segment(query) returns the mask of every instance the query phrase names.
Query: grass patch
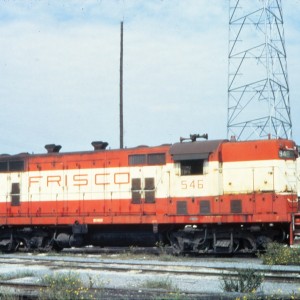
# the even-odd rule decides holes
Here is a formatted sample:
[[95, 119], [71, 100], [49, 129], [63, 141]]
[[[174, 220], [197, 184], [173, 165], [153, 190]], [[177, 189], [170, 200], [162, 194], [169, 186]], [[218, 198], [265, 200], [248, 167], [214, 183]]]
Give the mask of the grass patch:
[[256, 271], [252, 269], [240, 269], [242, 270], [237, 270], [237, 273], [233, 275], [228, 275], [223, 273], [221, 279], [221, 287], [223, 291], [230, 292], [251, 293], [255, 293], [262, 283], [264, 278], [262, 274], [258, 273], [256, 273]]
[[0, 300], [19, 300], [19, 296], [14, 295], [11, 289], [7, 288], [0, 287]]
[[158, 260], [161, 261], [169, 262], [171, 261], [173, 262], [180, 261], [180, 260], [173, 256], [168, 254], [161, 254], [158, 256]]
[[264, 265], [300, 265], [300, 249], [295, 248], [291, 248], [285, 245], [274, 242], [275, 243], [270, 243], [267, 245], [266, 252], [262, 254], [258, 254], [258, 257], [262, 259]]
[[151, 289], [163, 289], [169, 291], [178, 291], [178, 289], [176, 285], [175, 286], [168, 276], [167, 278], [163, 278], [155, 279], [148, 280], [143, 283], [141, 287]]

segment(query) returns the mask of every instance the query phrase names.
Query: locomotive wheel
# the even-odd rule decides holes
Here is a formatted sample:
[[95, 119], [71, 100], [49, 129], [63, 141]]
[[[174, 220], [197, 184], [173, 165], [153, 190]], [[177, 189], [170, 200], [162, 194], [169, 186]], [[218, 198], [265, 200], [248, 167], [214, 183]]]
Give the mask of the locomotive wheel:
[[8, 242], [2, 249], [3, 252], [7, 253], [11, 253], [15, 252], [19, 249], [20, 243], [14, 240], [12, 240]]
[[172, 254], [177, 256], [183, 254], [184, 250], [183, 248], [183, 244], [179, 242], [181, 241], [180, 237], [178, 237], [177, 238], [176, 233], [172, 232], [170, 235], [170, 239], [172, 250]]
[[50, 251], [53, 250], [56, 252], [61, 252], [63, 249], [63, 247], [60, 247], [57, 243], [53, 243], [52, 247], [51, 248], [50, 250], [49, 248]]
[[178, 243], [174, 242], [173, 244], [172, 242], [172, 254], [176, 256], [178, 256], [182, 254], [183, 254], [183, 249], [181, 249]]

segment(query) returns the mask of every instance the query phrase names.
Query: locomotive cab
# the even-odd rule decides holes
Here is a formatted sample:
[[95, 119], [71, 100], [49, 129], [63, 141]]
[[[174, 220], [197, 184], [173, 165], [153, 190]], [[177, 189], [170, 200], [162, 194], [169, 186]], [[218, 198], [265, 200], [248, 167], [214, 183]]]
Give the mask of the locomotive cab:
[[180, 167], [181, 173], [174, 181], [177, 187], [176, 195], [183, 198], [179, 199], [176, 213], [189, 215], [190, 225], [197, 224], [196, 229], [191, 225], [187, 229], [182, 229], [173, 235], [173, 244], [182, 251], [190, 249], [200, 252], [220, 252], [224, 253], [239, 252], [252, 252], [257, 249], [264, 248], [267, 242], [272, 241], [284, 242], [289, 241], [291, 245], [294, 241], [293, 231], [290, 226], [293, 216], [298, 210], [296, 174], [296, 155], [294, 142], [285, 140], [231, 141], [225, 140], [190, 142], [175, 144], [169, 149], [173, 159]]

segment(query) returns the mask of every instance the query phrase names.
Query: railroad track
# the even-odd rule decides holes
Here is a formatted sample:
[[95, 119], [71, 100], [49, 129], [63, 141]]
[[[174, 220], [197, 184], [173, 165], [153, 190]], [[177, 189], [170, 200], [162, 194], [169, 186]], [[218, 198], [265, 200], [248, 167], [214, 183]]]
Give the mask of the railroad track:
[[[250, 268], [264, 275], [264, 281], [277, 286], [277, 283], [286, 282], [299, 286], [300, 282], [300, 266], [296, 267], [288, 266], [264, 266], [258, 263], [259, 259], [253, 259], [245, 260], [245, 264], [240, 261], [244, 259], [211, 259], [207, 258], [178, 261], [175, 257], [173, 262], [167, 261], [127, 259], [118, 259], [104, 258], [97, 256], [66, 256], [64, 255], [56, 256], [36, 254], [6, 254], [0, 256], [0, 270], [9, 269], [33, 269], [37, 266], [46, 268], [48, 273], [59, 271], [79, 272], [87, 274], [98, 274], [109, 273], [113, 276], [120, 276], [117, 274], [134, 274], [139, 277], [150, 276], [154, 278], [165, 277], [176, 279], [186, 278], [191, 281], [200, 278], [206, 278], [210, 281], [219, 281], [220, 277], [234, 275], [240, 269]], [[126, 295], [126, 299], [160, 299], [158, 296], [167, 298], [169, 292], [164, 290], [150, 290], [138, 288], [128, 288], [118, 287], [112, 288], [108, 286], [100, 289], [90, 288], [103, 295], [102, 299], [123, 299], [122, 296]], [[37, 291], [44, 287], [37, 280], [31, 280], [19, 278], [17, 281], [11, 280], [0, 280], [0, 287], [12, 288], [25, 299], [37, 299]], [[185, 293], [185, 299], [201, 299], [209, 296], [204, 293], [190, 291]], [[221, 294], [223, 298], [226, 299], [225, 295]], [[218, 299], [217, 293], [214, 299]], [[210, 293], [209, 298], [213, 298]], [[227, 298], [231, 299], [232, 295]], [[119, 298], [115, 295], [120, 295]]]
[[[108, 288], [90, 288], [89, 291], [93, 297], [92, 299], [131, 299], [143, 299], [147, 300], [152, 299], [172, 299], [172, 293], [169, 291], [161, 289], [149, 289], [145, 288], [141, 289]], [[46, 286], [27, 283], [19, 284], [21, 283], [13, 283], [0, 281], [1, 288], [14, 288], [14, 295], [18, 297], [19, 300], [38, 300], [39, 296], [38, 292], [41, 288]], [[183, 292], [182, 294], [178, 293], [174, 296], [178, 298], [181, 294], [185, 299], [193, 300], [206, 299], [219, 299], [220, 294], [203, 293]], [[232, 295], [226, 293], [221, 296], [223, 300], [232, 299]], [[0, 299], [2, 299], [1, 296], [1, 291], [0, 294]]]
[[300, 283], [300, 267], [282, 266], [248, 266], [246, 267], [242, 264], [216, 264], [204, 262], [200, 263], [190, 262], [181, 262], [175, 261], [169, 262], [149, 260], [131, 260], [109, 259], [81, 257], [57, 256], [23, 255], [0, 255], [0, 265], [5, 264], [31, 266], [41, 265], [46, 266], [52, 271], [66, 269], [71, 271], [78, 270], [83, 270], [117, 272], [131, 272], [147, 274], [167, 274], [170, 276], [182, 275], [219, 277], [220, 276], [231, 276], [237, 273], [239, 269], [251, 268], [260, 273], [264, 274], [264, 279], [268, 281], [284, 281]]

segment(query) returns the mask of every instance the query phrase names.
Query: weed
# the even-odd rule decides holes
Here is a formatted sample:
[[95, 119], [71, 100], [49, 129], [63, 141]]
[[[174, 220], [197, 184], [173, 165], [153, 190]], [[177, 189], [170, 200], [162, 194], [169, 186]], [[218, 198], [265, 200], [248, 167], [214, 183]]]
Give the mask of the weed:
[[39, 282], [46, 287], [41, 288], [39, 292], [39, 299], [42, 300], [46, 299], [61, 300], [66, 300], [89, 299], [95, 299], [93, 293], [89, 292], [89, 288], [85, 287], [83, 283], [78, 274], [70, 272], [66, 274], [64, 273], [55, 273], [52, 275], [47, 275], [43, 277]]
[[296, 292], [293, 291], [293, 292], [289, 294], [284, 294], [280, 289], [273, 292], [273, 293], [268, 295], [264, 295], [263, 293], [260, 295], [253, 293], [246, 294], [240, 297], [236, 297], [235, 300], [299, 300], [300, 298], [300, 294]]
[[221, 280], [221, 286], [224, 291], [229, 292], [253, 293], [254, 292], [259, 288], [263, 281], [263, 275], [259, 273], [259, 274], [255, 273], [256, 271], [252, 269], [240, 269], [242, 270], [237, 270], [237, 274], [233, 275], [228, 275], [223, 273]]
[[166, 245], [161, 241], [157, 241], [159, 242], [156, 242], [155, 246], [158, 248], [161, 254], [167, 254], [167, 249], [168, 249]]
[[263, 264], [270, 265], [300, 265], [300, 249], [292, 248], [289, 247], [285, 245], [274, 242], [275, 243], [269, 243], [267, 246], [266, 252], [262, 254], [258, 254], [258, 257], [262, 259], [263, 263]]
[[168, 251], [168, 246], [163, 243], [163, 242], [160, 241], [155, 244], [156, 246], [159, 250], [159, 260], [164, 261], [174, 261], [174, 256], [170, 255]]

